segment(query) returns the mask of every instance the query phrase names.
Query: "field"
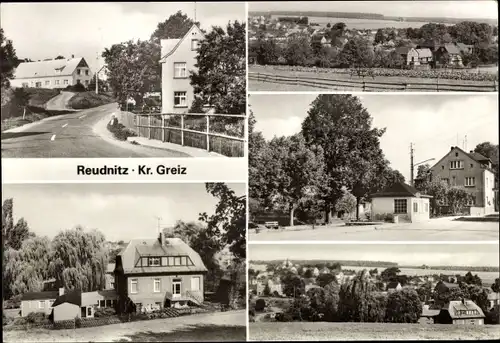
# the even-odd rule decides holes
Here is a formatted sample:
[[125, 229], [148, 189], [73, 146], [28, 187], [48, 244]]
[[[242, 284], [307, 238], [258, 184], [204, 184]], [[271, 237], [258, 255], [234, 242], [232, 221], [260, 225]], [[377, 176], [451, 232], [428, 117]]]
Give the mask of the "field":
[[369, 341], [374, 340], [457, 340], [468, 339], [472, 340], [481, 339], [496, 339], [500, 338], [500, 327], [491, 325], [478, 326], [462, 325], [410, 324], [376, 323], [320, 323], [316, 322], [270, 323], [257, 322], [259, 323], [249, 323], [249, 340], [308, 340], [312, 341], [317, 340], [365, 340]]
[[116, 324], [94, 328], [89, 328], [57, 330], [36, 329], [25, 331], [7, 331], [2, 334], [5, 342], [127, 342], [131, 341], [136, 342], [196, 341], [244, 341], [246, 337], [246, 329], [245, 325], [246, 315], [245, 311], [232, 311], [194, 315], [182, 317]]
[[[275, 90], [288, 91], [314, 90], [321, 89], [332, 89], [344, 91], [359, 91], [363, 90], [363, 78], [356, 75], [351, 76], [349, 73], [334, 69], [306, 68], [298, 68], [301, 70], [295, 70], [291, 67], [271, 66], [249, 66], [249, 89], [252, 91], [271, 91]], [[373, 78], [368, 76], [364, 78], [366, 91], [427, 91], [431, 92], [440, 91], [494, 91], [494, 81], [488, 81], [462, 80], [449, 78], [443, 79], [417, 77], [397, 76], [385, 76], [377, 75]], [[272, 80], [274, 76], [290, 78], [295, 78], [289, 81], [283, 79], [275, 81]], [[489, 74], [488, 78], [492, 77], [490, 72], [483, 71], [481, 74]], [[460, 71], [464, 74], [475, 72], [469, 71]], [[262, 78], [271, 79], [268, 81], [263, 81]], [[299, 82], [295, 81], [296, 77]]]

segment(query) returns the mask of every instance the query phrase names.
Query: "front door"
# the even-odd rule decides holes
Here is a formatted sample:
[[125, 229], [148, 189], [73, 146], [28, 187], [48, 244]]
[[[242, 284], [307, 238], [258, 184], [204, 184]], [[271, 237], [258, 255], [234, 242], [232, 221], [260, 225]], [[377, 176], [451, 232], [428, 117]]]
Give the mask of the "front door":
[[81, 318], [86, 318], [87, 316], [87, 311], [86, 307], [81, 307]]
[[181, 295], [181, 281], [179, 280], [174, 280], [172, 284], [172, 294], [173, 298], [179, 298]]

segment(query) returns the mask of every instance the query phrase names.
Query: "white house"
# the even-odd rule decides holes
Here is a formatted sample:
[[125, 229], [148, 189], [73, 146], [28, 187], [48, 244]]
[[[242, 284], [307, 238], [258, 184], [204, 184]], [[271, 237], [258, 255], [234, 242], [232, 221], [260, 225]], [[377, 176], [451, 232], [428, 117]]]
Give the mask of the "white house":
[[426, 195], [422, 195], [413, 187], [404, 183], [397, 183], [378, 193], [372, 194], [371, 210], [372, 216], [375, 220], [381, 220], [387, 215], [397, 216], [399, 222], [420, 222], [430, 220], [429, 207], [429, 199], [433, 197]]
[[194, 95], [193, 88], [190, 83], [189, 72], [196, 69], [195, 65], [198, 47], [204, 36], [200, 29], [197, 25], [193, 25], [187, 33], [181, 39], [161, 39], [161, 56], [160, 63], [162, 63], [162, 113], [186, 113], [191, 106], [194, 99]]
[[24, 62], [19, 64], [15, 71], [14, 79], [11, 80], [11, 86], [16, 87], [51, 88], [64, 88], [80, 83], [87, 87], [92, 79], [93, 75], [85, 59], [81, 57], [77, 58], [73, 57], [69, 59], [58, 59], [34, 62]]

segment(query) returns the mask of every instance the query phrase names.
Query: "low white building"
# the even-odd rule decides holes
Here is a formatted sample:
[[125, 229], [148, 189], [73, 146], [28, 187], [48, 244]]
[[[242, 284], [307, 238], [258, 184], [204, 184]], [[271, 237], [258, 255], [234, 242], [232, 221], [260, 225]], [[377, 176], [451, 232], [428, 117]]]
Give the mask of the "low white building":
[[58, 88], [62, 89], [79, 83], [87, 87], [93, 77], [93, 75], [85, 59], [81, 57], [77, 58], [72, 57], [68, 59], [58, 59], [34, 62], [24, 62], [19, 64], [15, 71], [14, 77], [10, 82], [12, 87], [17, 87], [47, 88], [51, 89]]

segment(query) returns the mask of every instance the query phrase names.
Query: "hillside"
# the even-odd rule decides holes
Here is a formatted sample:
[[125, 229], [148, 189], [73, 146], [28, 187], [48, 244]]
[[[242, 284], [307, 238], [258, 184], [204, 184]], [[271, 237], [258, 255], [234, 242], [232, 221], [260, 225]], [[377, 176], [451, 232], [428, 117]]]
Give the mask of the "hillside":
[[[363, 261], [341, 260], [322, 260], [318, 259], [310, 260], [296, 260], [290, 259], [289, 261], [295, 264], [303, 265], [312, 264], [333, 264], [338, 263], [343, 266], [348, 266], [371, 267], [389, 267], [398, 266], [398, 264], [393, 262], [381, 261]], [[252, 260], [249, 264], [278, 264], [283, 262], [283, 260], [270, 260], [266, 261], [258, 260]]]

